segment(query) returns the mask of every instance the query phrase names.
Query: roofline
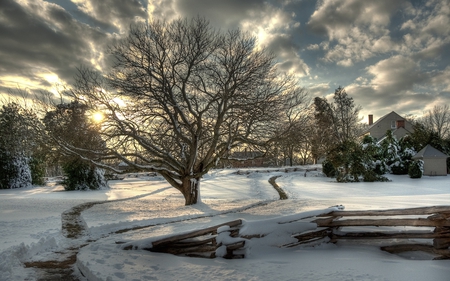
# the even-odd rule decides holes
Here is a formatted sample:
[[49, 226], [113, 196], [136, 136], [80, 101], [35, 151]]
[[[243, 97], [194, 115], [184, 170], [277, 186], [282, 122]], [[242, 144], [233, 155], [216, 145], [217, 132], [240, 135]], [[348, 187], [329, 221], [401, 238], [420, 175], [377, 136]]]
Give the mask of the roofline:
[[[390, 111], [392, 112], [388, 113], [381, 117], [375, 122], [367, 128], [368, 129], [364, 131], [361, 135], [363, 135], [370, 132], [370, 129], [387, 117], [389, 115], [392, 113], [396, 114], [397, 115], [412, 125], [411, 122], [407, 121], [406, 118], [403, 117], [394, 111]], [[410, 133], [408, 130], [407, 131]], [[405, 129], [406, 131], [406, 128]]]

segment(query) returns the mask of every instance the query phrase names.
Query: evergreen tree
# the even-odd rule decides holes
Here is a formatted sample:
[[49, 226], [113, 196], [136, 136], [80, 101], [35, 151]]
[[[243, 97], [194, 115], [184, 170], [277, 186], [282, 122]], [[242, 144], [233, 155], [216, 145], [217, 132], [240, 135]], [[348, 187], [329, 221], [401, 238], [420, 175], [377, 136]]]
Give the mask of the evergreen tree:
[[[338, 182], [358, 182], [362, 180], [367, 182], [380, 181], [387, 181], [387, 178], [383, 177], [385, 169], [385, 165], [383, 161], [379, 160], [380, 156], [380, 150], [371, 137], [364, 139], [364, 143], [352, 142], [348, 141], [335, 147], [328, 155], [327, 159], [333, 166], [337, 173], [336, 178]], [[328, 167], [329, 170], [332, 170]]]
[[32, 175], [37, 182], [42, 182], [42, 177], [37, 173], [32, 174], [32, 171], [30, 167], [30, 162], [33, 156], [33, 150], [37, 147], [35, 127], [36, 128], [37, 117], [28, 110], [16, 103], [12, 102], [2, 106], [0, 110], [0, 189], [30, 187], [33, 181]]
[[403, 137], [398, 142], [394, 135], [393, 137], [392, 131], [388, 130], [384, 139], [383, 139], [381, 144], [383, 151], [382, 153], [385, 160], [386, 160], [386, 164], [390, 173], [395, 174], [403, 175], [408, 173], [409, 166], [412, 161], [412, 157], [417, 153], [413, 146], [413, 140], [408, 136]]
[[410, 167], [409, 165], [408, 173], [411, 179], [412, 178], [421, 178], [423, 174], [423, 160], [419, 160], [411, 163]]
[[333, 103], [328, 102], [325, 98], [316, 97], [314, 100], [315, 112], [315, 118], [317, 126], [321, 132], [322, 136], [321, 141], [328, 152], [335, 147], [346, 142], [354, 142], [361, 132], [361, 127], [358, 123], [359, 119], [358, 118], [360, 107], [355, 104], [353, 98], [346, 93], [345, 89], [339, 86], [335, 91], [333, 99]]

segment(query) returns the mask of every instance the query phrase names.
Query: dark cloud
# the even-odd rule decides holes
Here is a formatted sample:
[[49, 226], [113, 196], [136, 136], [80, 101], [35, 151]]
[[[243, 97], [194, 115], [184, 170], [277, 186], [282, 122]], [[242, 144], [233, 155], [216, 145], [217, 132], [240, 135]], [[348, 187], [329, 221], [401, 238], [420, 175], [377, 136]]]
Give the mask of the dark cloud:
[[204, 16], [208, 18], [215, 25], [227, 29], [239, 28], [242, 21], [255, 19], [253, 18], [260, 16], [261, 12], [267, 9], [268, 5], [265, 1], [257, 0], [248, 0], [244, 1], [240, 0], [224, 0], [220, 1], [200, 0], [177, 0], [174, 4], [174, 8], [180, 15], [189, 17]]
[[27, 6], [23, 6], [14, 1], [5, 0], [0, 3], [0, 8], [5, 24], [0, 25], [0, 32], [2, 40], [0, 40], [0, 76], [23, 76], [43, 87], [48, 86], [50, 82], [38, 77], [39, 73], [47, 71], [57, 74], [62, 79], [69, 82], [74, 75], [76, 68], [82, 65], [92, 65], [93, 47], [103, 51], [102, 47], [108, 40], [108, 36], [101, 32], [77, 21], [68, 13], [58, 5], [42, 2], [32, 2]]
[[104, 0], [100, 1], [96, 0], [87, 0], [83, 1], [77, 1], [78, 9], [88, 16], [94, 21], [97, 21], [111, 30], [116, 30], [120, 32], [124, 32], [128, 29], [129, 25], [137, 20], [147, 18], [147, 13], [145, 3], [144, 4], [136, 0], [130, 0], [126, 1], [120, 0]]

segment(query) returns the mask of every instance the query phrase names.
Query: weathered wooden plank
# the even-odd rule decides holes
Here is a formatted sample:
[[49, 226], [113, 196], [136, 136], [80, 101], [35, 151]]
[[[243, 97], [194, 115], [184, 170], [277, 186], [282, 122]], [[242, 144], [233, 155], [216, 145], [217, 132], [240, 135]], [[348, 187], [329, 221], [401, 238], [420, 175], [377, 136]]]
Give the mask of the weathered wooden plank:
[[331, 225], [332, 222], [339, 219], [341, 217], [328, 217], [326, 218], [313, 220], [312, 222], [317, 224], [319, 226], [324, 225], [329, 226], [327, 225]]
[[338, 233], [332, 233], [332, 239], [423, 239], [444, 238], [450, 238], [450, 234], [441, 234], [433, 232], [342, 232]]
[[436, 227], [434, 231], [434, 232], [445, 233], [450, 233], [450, 227]]
[[332, 233], [332, 230], [329, 228], [325, 228], [327, 229], [323, 229], [316, 231], [312, 231], [310, 232], [293, 235], [292, 237], [296, 238], [299, 241], [305, 241], [310, 240], [316, 238], [324, 238], [328, 236]]
[[209, 238], [200, 240], [182, 241], [178, 241], [170, 244], [170, 247], [180, 248], [185, 247], [193, 247], [210, 243], [214, 243], [217, 236], [218, 235], [214, 235], [210, 237]]
[[439, 214], [435, 214], [427, 217], [427, 219], [435, 221], [444, 220], [448, 219], [447, 218], [447, 216], [437, 213]]
[[309, 240], [303, 240], [296, 242], [286, 244], [279, 246], [282, 247], [289, 248], [305, 244], [309, 244], [314, 242], [319, 241], [325, 238], [326, 238], [326, 236], [324, 237], [320, 237], [312, 238]]
[[235, 243], [226, 245], [227, 250], [227, 254], [222, 257], [228, 259], [234, 259], [242, 258], [246, 257], [242, 254], [235, 254], [234, 251], [243, 248], [245, 245], [245, 241], [240, 241]]
[[361, 219], [335, 220], [331, 221], [328, 219], [319, 219], [314, 221], [318, 226], [323, 227], [339, 227], [362, 226], [422, 226], [427, 227], [446, 226], [450, 226], [450, 221], [431, 221], [427, 219], [419, 218], [415, 219]]
[[172, 243], [189, 238], [200, 236], [208, 234], [215, 234], [215, 233], [219, 227], [227, 225], [231, 227], [235, 227], [240, 225], [242, 224], [242, 220], [238, 219], [233, 221], [228, 222], [214, 226], [203, 229], [198, 230], [182, 234], [176, 235], [162, 239], [152, 242], [152, 246], [155, 247], [155, 248], [168, 243]]
[[433, 240], [433, 247], [437, 249], [448, 249], [450, 245], [450, 238], [444, 238], [440, 237]]
[[205, 258], [212, 259], [216, 257], [215, 254], [215, 252], [211, 252], [213, 253], [206, 253], [208, 254], [202, 253], [204, 254], [198, 253], [186, 253], [185, 256], [190, 257], [201, 258]]
[[430, 207], [423, 207], [403, 209], [376, 210], [356, 211], [333, 211], [325, 214], [319, 215], [317, 217], [340, 216], [380, 216], [403, 215], [428, 215], [437, 213], [441, 213], [448, 218], [450, 215], [450, 206], [432, 206]]
[[189, 253], [194, 253], [211, 252], [216, 250], [216, 246], [214, 245], [199, 245], [201, 246], [192, 247], [176, 248], [168, 246], [168, 247], [147, 248], [143, 249], [146, 250], [153, 252], [157, 252], [168, 253], [176, 255], [179, 255]]
[[245, 246], [245, 241], [241, 241], [231, 244], [226, 245], [227, 249], [227, 251], [233, 251], [241, 248]]

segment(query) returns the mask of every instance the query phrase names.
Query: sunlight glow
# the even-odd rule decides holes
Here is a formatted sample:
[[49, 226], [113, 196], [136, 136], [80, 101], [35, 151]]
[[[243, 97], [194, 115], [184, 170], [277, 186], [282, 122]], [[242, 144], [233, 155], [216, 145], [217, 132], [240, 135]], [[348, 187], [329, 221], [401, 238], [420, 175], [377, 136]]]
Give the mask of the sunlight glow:
[[59, 75], [53, 74], [43, 74], [42, 76], [45, 80], [51, 84], [55, 84], [59, 82], [60, 80], [58, 76]]
[[99, 112], [94, 112], [91, 117], [94, 122], [97, 123], [101, 123], [104, 119], [105, 117], [103, 113]]

